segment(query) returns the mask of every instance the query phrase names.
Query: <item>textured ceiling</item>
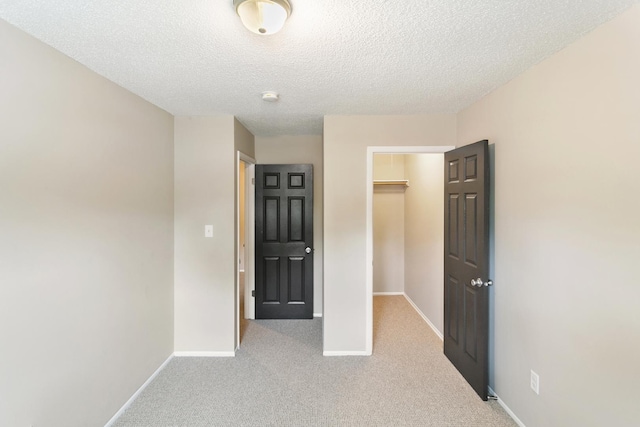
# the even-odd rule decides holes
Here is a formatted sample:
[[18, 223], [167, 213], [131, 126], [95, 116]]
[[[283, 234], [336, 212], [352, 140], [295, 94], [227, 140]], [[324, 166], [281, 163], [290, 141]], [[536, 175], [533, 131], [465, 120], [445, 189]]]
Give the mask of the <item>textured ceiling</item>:
[[[637, 2], [636, 0], [291, 0], [293, 11], [282, 32], [269, 36], [258, 36], [244, 29], [229, 0], [0, 0], [0, 17], [59, 50], [102, 75], [173, 114], [178, 115], [234, 114], [256, 135], [321, 134], [324, 114], [388, 114], [455, 113]], [[262, 91], [275, 90], [282, 96], [278, 103], [266, 103], [261, 100]]]

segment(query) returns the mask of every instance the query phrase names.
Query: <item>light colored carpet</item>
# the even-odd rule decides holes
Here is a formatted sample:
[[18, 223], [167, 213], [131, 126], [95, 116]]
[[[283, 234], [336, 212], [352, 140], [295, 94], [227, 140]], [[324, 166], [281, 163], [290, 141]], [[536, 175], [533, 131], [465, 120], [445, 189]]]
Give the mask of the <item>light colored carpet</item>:
[[512, 426], [516, 425], [497, 402], [482, 402], [442, 354], [442, 343], [402, 296], [374, 297], [374, 354], [370, 357], [322, 357], [321, 319], [307, 320], [265, 320], [244, 322], [242, 345], [235, 358], [174, 358], [117, 421], [114, 426], [146, 427], [181, 426], [187, 427], [214, 426]]

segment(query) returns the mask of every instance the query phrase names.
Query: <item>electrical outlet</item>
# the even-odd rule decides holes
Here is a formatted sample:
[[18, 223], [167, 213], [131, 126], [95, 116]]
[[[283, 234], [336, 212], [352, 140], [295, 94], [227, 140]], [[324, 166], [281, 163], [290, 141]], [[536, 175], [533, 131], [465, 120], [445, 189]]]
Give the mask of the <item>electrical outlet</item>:
[[530, 384], [531, 388], [535, 393], [539, 395], [539, 375], [532, 370], [531, 371]]

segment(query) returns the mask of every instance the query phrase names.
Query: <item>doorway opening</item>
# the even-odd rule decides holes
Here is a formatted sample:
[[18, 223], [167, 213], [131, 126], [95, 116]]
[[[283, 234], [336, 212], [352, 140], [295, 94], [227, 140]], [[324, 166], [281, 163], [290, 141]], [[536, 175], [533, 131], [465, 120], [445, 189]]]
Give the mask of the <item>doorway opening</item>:
[[[445, 173], [437, 171], [442, 171], [443, 153], [456, 148], [452, 146], [405, 146], [401, 147], [367, 147], [367, 215], [366, 234], [367, 238], [366, 247], [366, 309], [367, 321], [366, 354], [373, 354], [373, 320], [374, 268], [379, 276], [379, 264], [374, 266], [374, 191], [388, 196], [386, 200], [376, 204], [378, 208], [385, 210], [385, 205], [393, 204], [398, 202], [398, 195], [403, 195], [407, 189], [405, 181], [406, 177], [400, 177], [400, 170], [404, 175], [403, 166], [388, 164], [379, 160], [376, 167], [376, 155], [398, 155], [390, 159], [404, 160], [404, 155], [435, 154], [437, 158], [431, 158], [433, 164], [433, 159], [440, 164], [439, 168], [435, 172], [441, 174], [437, 184], [441, 189]], [[380, 291], [389, 294], [406, 294], [403, 283], [401, 291], [399, 288]], [[422, 162], [412, 159], [412, 167], [417, 167]], [[444, 225], [440, 225], [437, 234], [442, 234], [444, 230]], [[429, 295], [418, 295], [415, 299], [426, 299]], [[423, 315], [433, 329], [437, 331], [434, 325]], [[442, 296], [436, 304], [443, 305]], [[437, 286], [442, 287], [442, 276]], [[423, 312], [414, 303], [414, 308], [417, 308], [419, 313]], [[413, 193], [413, 203], [418, 200]], [[398, 209], [392, 214], [398, 217]], [[398, 235], [398, 230], [390, 232]], [[416, 248], [408, 247], [408, 252]], [[438, 204], [443, 205], [442, 197]], [[418, 244], [412, 240], [411, 245]], [[434, 237], [432, 241], [438, 241]], [[408, 184], [411, 186], [411, 179]], [[408, 298], [411, 304], [412, 299]], [[392, 211], [387, 209], [388, 213]], [[403, 212], [403, 221], [405, 216]]]
[[241, 343], [246, 319], [251, 319], [255, 318], [252, 294], [255, 280], [255, 256], [254, 252], [255, 242], [255, 228], [253, 227], [255, 215], [254, 205], [255, 201], [255, 189], [253, 182], [255, 175], [256, 160], [238, 150], [236, 162], [236, 259], [235, 266], [236, 270], [235, 291], [235, 349], [239, 348]]

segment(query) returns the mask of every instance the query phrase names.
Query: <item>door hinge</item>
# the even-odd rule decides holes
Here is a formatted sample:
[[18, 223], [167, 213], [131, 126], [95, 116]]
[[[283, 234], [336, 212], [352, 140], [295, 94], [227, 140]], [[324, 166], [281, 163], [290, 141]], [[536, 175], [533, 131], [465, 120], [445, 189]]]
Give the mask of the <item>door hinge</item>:
[[254, 297], [255, 297], [255, 290], [252, 290], [251, 292], [251, 296]]
[[255, 178], [251, 178], [251, 184], [254, 185], [255, 185]]

